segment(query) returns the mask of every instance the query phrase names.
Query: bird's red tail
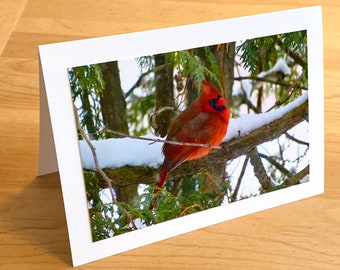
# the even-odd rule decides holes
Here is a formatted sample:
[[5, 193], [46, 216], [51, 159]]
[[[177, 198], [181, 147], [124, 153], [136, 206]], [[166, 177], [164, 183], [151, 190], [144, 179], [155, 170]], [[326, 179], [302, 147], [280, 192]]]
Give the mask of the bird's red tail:
[[[163, 187], [167, 177], [168, 173], [167, 169], [162, 168], [160, 175], [159, 180], [157, 183], [157, 185], [160, 189], [161, 188]], [[158, 190], [159, 189], [155, 189], [156, 193]]]
[[[159, 179], [157, 183], [157, 187], [154, 189], [153, 194], [155, 194], [163, 187], [167, 177], [168, 173], [168, 171], [166, 169], [162, 168]], [[150, 205], [149, 209], [152, 210], [156, 207], [158, 201], [158, 197], [155, 197], [153, 201]]]

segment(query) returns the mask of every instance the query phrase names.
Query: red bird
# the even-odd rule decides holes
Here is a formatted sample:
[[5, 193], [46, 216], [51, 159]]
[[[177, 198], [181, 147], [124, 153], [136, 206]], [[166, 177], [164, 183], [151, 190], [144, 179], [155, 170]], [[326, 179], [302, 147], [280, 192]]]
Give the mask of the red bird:
[[[222, 98], [218, 90], [206, 81], [202, 81], [202, 89], [199, 97], [176, 118], [172, 124], [168, 133], [166, 140], [180, 142], [206, 144], [216, 146], [220, 144], [226, 133], [229, 122], [230, 114], [229, 110], [226, 106], [226, 100]], [[166, 180], [168, 174], [174, 169], [186, 160], [191, 160], [201, 158], [207, 155], [213, 149], [208, 147], [198, 146], [187, 146], [164, 143], [163, 147], [164, 161], [162, 165], [159, 180], [157, 186], [153, 193], [158, 193], [159, 188], [162, 188]], [[149, 206], [151, 210], [155, 207], [157, 200]]]

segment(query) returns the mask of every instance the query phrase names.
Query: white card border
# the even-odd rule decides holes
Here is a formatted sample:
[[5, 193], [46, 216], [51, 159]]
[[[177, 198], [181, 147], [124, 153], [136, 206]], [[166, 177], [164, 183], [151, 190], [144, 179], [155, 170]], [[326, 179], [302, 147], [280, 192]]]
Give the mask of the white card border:
[[[76, 266], [174, 236], [238, 217], [312, 196], [324, 192], [324, 160], [323, 73], [322, 24], [322, 12], [320, 6], [310, 7], [204, 23], [121, 35], [44, 45], [39, 46], [39, 58], [41, 66], [41, 91], [46, 93], [53, 135], [48, 141], [54, 141], [63, 195], [72, 255], [73, 265]], [[309, 127], [310, 133], [310, 182], [220, 207], [166, 222], [137, 231], [135, 231], [97, 242], [92, 242], [81, 162], [68, 77], [67, 68], [89, 64], [134, 58], [138, 56], [149, 55], [259, 37], [281, 33], [297, 31], [306, 29], [308, 37], [309, 97], [310, 119]], [[49, 168], [39, 168], [40, 174], [56, 171], [56, 167], [53, 163]], [[40, 153], [40, 159], [54, 153], [47, 153], [41, 146]], [[48, 123], [43, 122], [41, 128], [48, 128]], [[41, 110], [43, 114], [48, 112]], [[221, 35], [223, 29], [225, 34]]]

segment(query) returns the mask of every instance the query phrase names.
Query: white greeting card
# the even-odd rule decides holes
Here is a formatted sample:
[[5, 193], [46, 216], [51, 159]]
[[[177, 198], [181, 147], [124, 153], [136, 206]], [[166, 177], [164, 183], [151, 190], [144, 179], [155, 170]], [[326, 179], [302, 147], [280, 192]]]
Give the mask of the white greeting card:
[[[65, 207], [73, 264], [76, 266], [217, 223], [322, 193], [324, 181], [323, 78], [322, 15], [320, 6], [292, 10], [163, 29], [39, 46], [40, 80], [40, 130], [39, 175], [59, 171]], [[192, 101], [191, 95], [198, 95], [202, 87], [202, 80], [206, 80], [218, 90], [227, 102], [231, 117], [226, 134], [220, 146], [211, 149], [210, 154], [200, 159], [184, 162], [169, 173], [164, 189], [154, 192], [163, 158], [162, 147], [164, 139], [157, 133], [166, 133], [171, 123]], [[198, 122], [198, 130], [210, 128]], [[216, 136], [213, 128], [207, 136]], [[160, 102], [163, 93], [167, 102]], [[167, 110], [169, 115], [159, 116]], [[154, 207], [148, 207], [155, 201]]]

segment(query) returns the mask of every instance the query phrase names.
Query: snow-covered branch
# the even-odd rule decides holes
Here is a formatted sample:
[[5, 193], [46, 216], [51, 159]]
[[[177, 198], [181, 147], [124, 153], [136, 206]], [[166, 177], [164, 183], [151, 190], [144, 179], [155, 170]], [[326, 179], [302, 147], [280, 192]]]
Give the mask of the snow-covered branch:
[[[174, 179], [182, 178], [183, 176], [195, 174], [202, 168], [207, 167], [233, 159], [244, 154], [248, 154], [253, 148], [262, 143], [273, 140], [277, 138], [301, 122], [308, 118], [308, 94], [306, 93], [286, 106], [266, 113], [256, 115], [250, 114], [243, 115], [237, 119], [231, 119], [227, 134], [222, 145], [222, 149], [214, 151], [205, 158], [184, 163], [172, 172], [169, 176], [169, 180]], [[96, 150], [99, 164], [101, 168], [109, 168], [110, 171], [121, 171], [127, 169], [129, 176], [125, 176], [124, 179], [119, 179], [119, 184], [127, 184], [153, 182], [158, 168], [163, 160], [161, 152], [162, 143], [155, 143], [151, 144], [147, 141], [128, 138], [118, 138], [105, 140], [91, 141]], [[94, 170], [95, 166], [92, 154], [86, 142], [80, 140], [80, 147], [83, 167], [86, 169]], [[143, 170], [146, 176], [142, 178], [135, 175], [140, 175], [137, 170]], [[157, 139], [157, 137], [149, 135], [145, 137]], [[115, 182], [115, 177], [109, 177]]]
[[[203, 168], [218, 164], [223, 164], [225, 161], [234, 159], [242, 155], [247, 154], [258, 145], [276, 139], [287, 131], [306, 119], [308, 115], [308, 101], [307, 96], [303, 96], [284, 107], [271, 112], [258, 115], [250, 115], [241, 117], [242, 120], [235, 119], [236, 123], [233, 123], [230, 128], [224, 142], [222, 144], [222, 149], [213, 152], [209, 155], [202, 159], [184, 163], [170, 174], [169, 179], [174, 179], [193, 174]], [[244, 121], [246, 119], [249, 121]]]

